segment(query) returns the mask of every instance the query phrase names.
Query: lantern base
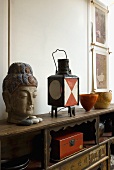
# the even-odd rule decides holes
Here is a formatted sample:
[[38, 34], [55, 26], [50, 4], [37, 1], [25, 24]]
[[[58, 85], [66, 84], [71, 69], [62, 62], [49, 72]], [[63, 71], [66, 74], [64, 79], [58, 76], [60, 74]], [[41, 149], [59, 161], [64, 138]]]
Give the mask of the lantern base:
[[[73, 106], [68, 106], [68, 115], [69, 113], [71, 118], [73, 114], [74, 117], [75, 115], [75, 107]], [[51, 116], [52, 118], [55, 112], [55, 117], [57, 117], [57, 108], [59, 107], [55, 106], [52, 106], [51, 111]]]

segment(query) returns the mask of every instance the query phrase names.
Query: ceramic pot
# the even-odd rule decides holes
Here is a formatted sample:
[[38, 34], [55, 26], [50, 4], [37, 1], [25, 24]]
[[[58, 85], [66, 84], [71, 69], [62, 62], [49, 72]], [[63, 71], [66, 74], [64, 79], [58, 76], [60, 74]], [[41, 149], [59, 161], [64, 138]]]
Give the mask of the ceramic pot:
[[109, 107], [112, 99], [112, 92], [110, 91], [108, 92], [95, 92], [95, 94], [98, 94], [98, 99], [94, 106], [95, 109], [104, 109]]
[[80, 102], [82, 106], [86, 111], [90, 111], [92, 109], [96, 102], [98, 98], [98, 94], [94, 94], [92, 93], [90, 94], [81, 94], [79, 95], [80, 101]]
[[22, 156], [22, 157], [11, 159], [13, 160], [1, 160], [1, 164], [2, 170], [25, 170], [27, 167], [29, 163], [29, 159], [28, 156]]

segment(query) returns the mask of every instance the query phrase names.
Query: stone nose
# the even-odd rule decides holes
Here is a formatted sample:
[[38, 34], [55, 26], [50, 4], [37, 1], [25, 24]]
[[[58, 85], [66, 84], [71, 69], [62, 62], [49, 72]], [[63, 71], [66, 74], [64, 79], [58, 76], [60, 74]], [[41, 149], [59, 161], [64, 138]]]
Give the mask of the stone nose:
[[29, 93], [28, 102], [29, 105], [33, 107], [35, 106], [33, 105], [34, 103], [33, 99], [34, 101], [33, 96], [31, 93]]

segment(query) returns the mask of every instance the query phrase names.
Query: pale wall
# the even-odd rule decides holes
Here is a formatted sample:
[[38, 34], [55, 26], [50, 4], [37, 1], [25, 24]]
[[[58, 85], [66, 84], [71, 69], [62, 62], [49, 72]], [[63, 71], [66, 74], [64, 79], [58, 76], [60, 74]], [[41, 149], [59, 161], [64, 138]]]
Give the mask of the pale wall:
[[[55, 66], [52, 58], [52, 54], [57, 48], [65, 50], [68, 56], [72, 73], [80, 77], [80, 93], [84, 93], [91, 92], [91, 59], [89, 59], [88, 48], [88, 42], [87, 17], [88, 19], [87, 12], [88, 14], [87, 0], [24, 0], [11, 0], [11, 63], [16, 62], [24, 62], [29, 64], [32, 66], [34, 74], [38, 81], [38, 94], [35, 107], [35, 113], [44, 113], [50, 111], [50, 106], [47, 105], [47, 77], [55, 73]], [[0, 57], [1, 65], [0, 78], [1, 88], [3, 79], [6, 75], [7, 71], [7, 9], [7, 0], [0, 0], [0, 25], [4, 25], [4, 29], [0, 27], [0, 36], [2, 36], [2, 40], [0, 37], [0, 55], [3, 57]], [[0, 118], [4, 118], [3, 117], [5, 110], [5, 106], [2, 97], [2, 87], [0, 90]], [[110, 86], [113, 92], [113, 81], [110, 73], [110, 75]], [[110, 72], [114, 69], [110, 60]]]
[[110, 50], [108, 51], [112, 52], [109, 57], [109, 84], [110, 90], [112, 90], [113, 97], [112, 101], [114, 104], [114, 3], [113, 3], [109, 5], [109, 17], [108, 21], [109, 25], [108, 31], [109, 47]]
[[7, 20], [7, 0], [0, 0], [0, 119], [1, 119], [7, 116], [7, 114], [5, 112], [5, 108], [4, 103], [2, 97], [2, 83], [3, 79], [6, 75], [8, 69], [8, 65], [7, 52], [8, 54], [7, 45], [8, 47], [7, 43], [8, 45], [7, 40], [8, 39], [7, 36], [8, 35], [7, 32], [8, 28], [6, 27], [8, 27]]
[[47, 77], [55, 73], [55, 66], [52, 58], [52, 54], [57, 48], [65, 50], [68, 56], [71, 70], [72, 70], [72, 73], [80, 77], [80, 92], [87, 92], [87, 0], [80, 1], [76, 0], [16, 0], [11, 0], [11, 63], [16, 62], [24, 62], [29, 64], [33, 67], [34, 75], [38, 81], [38, 94], [36, 103], [35, 108], [35, 113], [44, 113], [50, 111], [50, 106], [47, 105]]

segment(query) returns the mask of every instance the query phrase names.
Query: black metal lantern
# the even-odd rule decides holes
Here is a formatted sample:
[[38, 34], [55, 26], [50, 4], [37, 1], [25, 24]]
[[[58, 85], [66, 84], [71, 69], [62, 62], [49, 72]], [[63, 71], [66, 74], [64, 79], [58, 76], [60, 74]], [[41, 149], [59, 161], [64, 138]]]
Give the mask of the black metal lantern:
[[[53, 51], [52, 55], [56, 68], [56, 74], [48, 77], [48, 105], [51, 105], [52, 107], [51, 111], [51, 115], [53, 118], [53, 113], [55, 110], [55, 117], [57, 117], [57, 108], [60, 107], [68, 107], [68, 113], [70, 113], [70, 116], [75, 115], [75, 108], [74, 106], [79, 104], [79, 78], [76, 76], [71, 74], [71, 70], [69, 68], [69, 61], [67, 58], [66, 52], [64, 50], [60, 50], [58, 49], [54, 52]], [[58, 51], [64, 51], [66, 56], [66, 59], [58, 59], [58, 70], [57, 68], [55, 60], [53, 54]]]

